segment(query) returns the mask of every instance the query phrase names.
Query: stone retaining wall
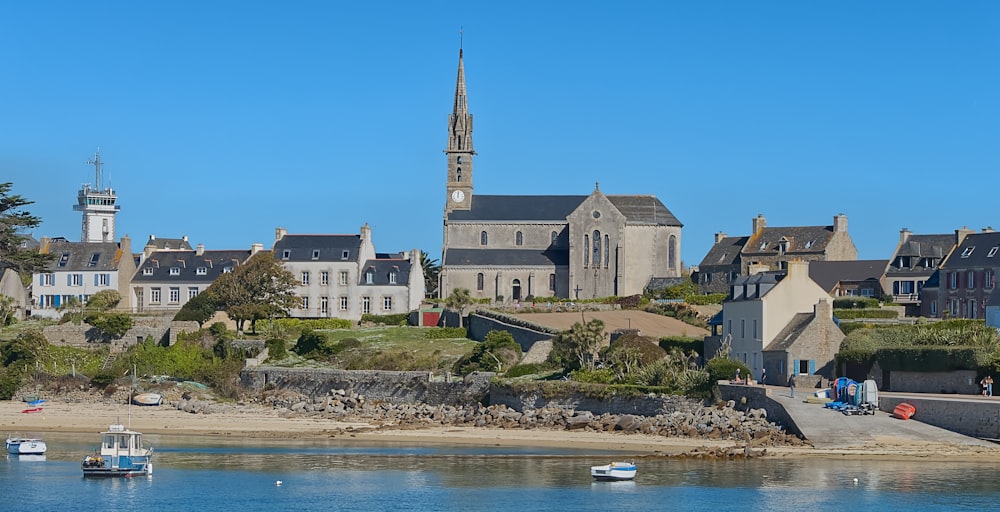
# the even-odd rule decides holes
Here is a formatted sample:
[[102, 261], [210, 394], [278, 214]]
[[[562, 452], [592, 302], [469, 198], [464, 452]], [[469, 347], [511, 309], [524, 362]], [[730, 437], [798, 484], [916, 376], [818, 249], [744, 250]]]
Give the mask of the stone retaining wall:
[[467, 337], [474, 340], [483, 341], [487, 333], [493, 330], [500, 330], [509, 332], [517, 343], [521, 346], [523, 352], [528, 352], [535, 342], [553, 338], [553, 334], [538, 331], [522, 326], [516, 326], [501, 321], [497, 319], [471, 314], [467, 320]]
[[1000, 438], [1000, 397], [990, 401], [984, 400], [966, 400], [943, 398], [935, 397], [891, 396], [879, 395], [879, 409], [890, 414], [899, 403], [905, 402], [915, 406], [915, 412], [910, 421], [918, 421], [972, 437], [995, 440]]
[[769, 421], [781, 426], [787, 431], [797, 435], [801, 435], [801, 431], [792, 418], [780, 403], [767, 396], [767, 388], [763, 386], [732, 384], [728, 381], [718, 381], [718, 386], [722, 399], [726, 401], [734, 401], [736, 409], [763, 409], [767, 414]]
[[49, 343], [57, 345], [68, 345], [80, 348], [93, 348], [94, 344], [103, 343], [109, 343], [126, 347], [131, 346], [150, 337], [158, 343], [166, 345], [176, 343], [177, 335], [181, 332], [194, 332], [198, 330], [198, 322], [188, 321], [172, 322], [172, 316], [139, 316], [133, 318], [133, 326], [121, 338], [113, 339], [103, 336], [98, 330], [86, 323], [76, 324], [70, 323], [48, 326], [43, 329], [43, 334]]

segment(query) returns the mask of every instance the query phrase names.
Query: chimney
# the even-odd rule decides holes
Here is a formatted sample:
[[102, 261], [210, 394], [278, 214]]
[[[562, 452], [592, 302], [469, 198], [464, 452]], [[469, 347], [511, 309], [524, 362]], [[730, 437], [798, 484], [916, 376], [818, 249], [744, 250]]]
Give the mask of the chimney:
[[717, 232], [714, 236], [714, 243], [717, 244], [721, 242], [725, 237], [726, 239], [726, 235], [725, 233], [720, 231], [721, 232]]
[[185, 235], [181, 237], [184, 242], [188, 242], [188, 237], [189, 236]]
[[816, 318], [821, 318], [832, 319], [833, 308], [830, 300], [826, 298], [821, 298], [814, 306], [814, 314]]
[[155, 240], [155, 236], [154, 234], [150, 234], [149, 239], [149, 241], [153, 241]]
[[900, 231], [900, 243], [902, 244], [907, 242], [911, 234], [911, 232], [907, 229], [909, 228], [902, 228]]
[[975, 230], [970, 230], [965, 226], [961, 229], [955, 230], [956, 240], [955, 244], [958, 245], [962, 243], [964, 239], [967, 235], [975, 233]]
[[131, 240], [129, 236], [125, 235], [120, 239], [119, 248], [123, 254], [131, 256]]
[[251, 257], [259, 252], [263, 251], [263, 244], [261, 243], [253, 243], [251, 246]]
[[834, 232], [847, 232], [847, 215], [841, 213], [835, 216], [834, 215], [833, 228]]
[[196, 256], [202, 256], [204, 252], [204, 245], [202, 244], [197, 244], [196, 249]]
[[360, 232], [360, 237], [362, 241], [369, 240], [370, 242], [371, 236], [371, 229], [367, 222], [361, 227]]
[[752, 224], [753, 229], [751, 235], [755, 235], [759, 232], [766, 227], [766, 220], [763, 214], [758, 214], [758, 216], [753, 219]]
[[807, 261], [797, 260], [787, 261], [787, 272], [789, 277], [795, 277], [804, 276], [808, 279], [808, 270], [809, 264]]
[[281, 227], [277, 227], [275, 230], [275, 240], [276, 242], [282, 240], [285, 235], [287, 235], [287, 229]]
[[994, 228], [990, 227], [992, 226], [988, 226], [981, 229], [982, 233], [991, 233], [995, 232]]

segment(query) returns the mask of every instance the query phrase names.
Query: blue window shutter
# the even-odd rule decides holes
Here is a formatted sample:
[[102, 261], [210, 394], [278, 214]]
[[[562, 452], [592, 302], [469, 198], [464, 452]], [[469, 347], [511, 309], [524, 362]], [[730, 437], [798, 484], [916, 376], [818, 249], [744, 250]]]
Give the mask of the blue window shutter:
[[67, 285], [70, 286], [72, 285], [72, 276], [71, 274], [67, 274]]
[[95, 274], [94, 277], [94, 284], [95, 286], [99, 285], [99, 274]]
[[797, 374], [798, 372], [799, 364], [799, 360], [795, 359], [793, 359], [793, 363], [792, 368], [789, 369], [789, 374]]
[[811, 375], [815, 374], [815, 360], [809, 360], [809, 374]]
[[40, 274], [39, 277], [39, 286], [43, 286], [44, 284], [45, 276], [44, 274]]

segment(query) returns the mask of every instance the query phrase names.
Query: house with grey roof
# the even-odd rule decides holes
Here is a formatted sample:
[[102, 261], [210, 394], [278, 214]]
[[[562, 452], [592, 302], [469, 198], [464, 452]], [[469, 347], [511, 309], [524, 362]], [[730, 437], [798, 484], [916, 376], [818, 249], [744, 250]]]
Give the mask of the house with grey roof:
[[956, 230], [956, 238], [961, 240], [947, 255], [935, 273], [927, 280], [922, 289], [920, 309], [921, 315], [934, 318], [957, 318], [984, 319], [988, 302], [996, 290], [996, 277], [1000, 267], [1000, 233], [986, 227], [982, 232], [976, 233], [966, 230]]
[[714, 244], [698, 266], [698, 270], [692, 277], [702, 293], [725, 293], [736, 278], [762, 271], [785, 269], [790, 261], [848, 261], [857, 259], [857, 250], [848, 232], [846, 215], [840, 214], [834, 216], [832, 225], [822, 226], [804, 226], [768, 227], [764, 215], [760, 214], [752, 220], [752, 233], [748, 236], [731, 237], [723, 233], [716, 233]]
[[590, 195], [482, 195], [473, 193], [473, 162], [472, 115], [468, 108], [463, 58], [460, 50], [458, 73], [453, 109], [448, 121], [447, 168], [442, 266], [439, 276], [439, 297], [446, 298], [456, 289], [468, 289], [472, 297], [511, 302], [534, 297], [560, 297], [574, 299], [640, 294], [655, 279], [681, 276], [681, 222], [653, 195], [606, 195], [596, 186]]
[[117, 308], [127, 310], [131, 307], [131, 295], [129, 291], [129, 283], [136, 269], [135, 262], [132, 256], [130, 238], [126, 235], [118, 242], [70, 242], [63, 238], [41, 238], [39, 252], [53, 255], [53, 261], [44, 269], [32, 275], [32, 315], [49, 318], [61, 317], [60, 307], [73, 302], [85, 305], [92, 295], [103, 290], [112, 289], [118, 291], [122, 298]]
[[148, 253], [131, 280], [132, 311], [138, 313], [163, 312], [177, 312], [190, 300], [203, 292], [220, 276], [233, 271], [248, 260], [251, 256], [263, 250], [262, 244], [255, 244], [248, 250], [205, 250], [201, 243], [196, 249], [165, 248], [158, 250], [150, 250], [153, 245], [147, 244]]
[[925, 284], [938, 269], [945, 257], [969, 230], [959, 230], [954, 234], [914, 234], [904, 227], [900, 232], [899, 241], [890, 259], [885, 272], [885, 288], [892, 296], [892, 301], [906, 307], [907, 316], [918, 316], [920, 312], [920, 295]]
[[885, 296], [884, 275], [889, 260], [819, 261], [809, 261], [809, 277], [833, 297], [855, 296], [881, 299]]
[[399, 314], [418, 309], [424, 293], [423, 269], [420, 263], [420, 251], [415, 249], [407, 253], [385, 254], [376, 253], [372, 240], [372, 230], [366, 223], [357, 235], [350, 234], [340, 235], [288, 234], [284, 228], [277, 228], [272, 253], [299, 282], [294, 292], [300, 299], [299, 306], [291, 309], [288, 315], [298, 318], [340, 318], [358, 321], [365, 314]]

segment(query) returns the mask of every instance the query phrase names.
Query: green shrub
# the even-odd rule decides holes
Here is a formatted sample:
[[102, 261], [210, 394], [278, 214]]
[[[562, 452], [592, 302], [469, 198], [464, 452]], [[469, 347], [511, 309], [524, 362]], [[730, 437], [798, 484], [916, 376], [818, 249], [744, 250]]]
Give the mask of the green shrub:
[[677, 348], [686, 353], [692, 351], [696, 352], [699, 356], [704, 356], [704, 338], [693, 338], [681, 336], [660, 337], [659, 345], [665, 352], [669, 352], [673, 348]]
[[834, 300], [834, 309], [877, 309], [880, 303], [878, 299], [869, 297], [851, 297], [842, 297]]
[[268, 359], [278, 361], [287, 357], [286, 341], [282, 339], [269, 339], [265, 341], [265, 346], [268, 351]]
[[734, 378], [736, 370], [740, 368], [740, 374], [744, 377], [750, 374], [750, 370], [744, 363], [725, 357], [717, 357], [708, 361], [704, 368], [708, 371], [710, 385], [714, 385], [718, 380], [730, 380]]
[[304, 329], [321, 330], [344, 329], [349, 329], [354, 326], [354, 322], [348, 319], [335, 318], [313, 319], [283, 318], [273, 320], [278, 324], [284, 332], [296, 332], [301, 333]]
[[112, 338], [119, 339], [133, 326], [133, 319], [131, 315], [123, 313], [93, 313], [85, 316], [84, 322], [94, 327], [104, 334]]
[[889, 319], [898, 318], [898, 310], [882, 309], [840, 309], [834, 311], [834, 316], [841, 320], [850, 319], [861, 319], [870, 318]]
[[584, 369], [579, 369], [572, 372], [572, 379], [575, 381], [584, 383], [605, 384], [611, 384], [617, 382], [617, 375], [610, 369], [596, 369], [592, 370]]
[[528, 364], [519, 364], [512, 367], [506, 371], [505, 376], [509, 378], [514, 378], [529, 375], [533, 375], [552, 371], [556, 369], [555, 365], [543, 363], [530, 363]]
[[315, 332], [310, 329], [306, 329], [298, 339], [292, 350], [299, 355], [305, 357], [326, 357], [333, 354], [332, 347], [327, 345], [327, 339], [324, 334]]
[[111, 384], [117, 379], [117, 375], [116, 375], [110, 371], [102, 370], [93, 376], [90, 381], [91, 385], [101, 389], [107, 388]]
[[372, 323], [378, 325], [400, 326], [407, 325], [409, 314], [407, 313], [402, 313], [398, 314], [384, 315], [363, 314], [361, 318], [361, 322], [366, 323]]
[[520, 346], [508, 331], [491, 330], [485, 337], [484, 341], [474, 347], [472, 353], [456, 362], [454, 368], [458, 374], [463, 375], [478, 371], [493, 372], [501, 372], [515, 365], [520, 359], [522, 350]]
[[424, 332], [424, 339], [446, 339], [467, 338], [467, 332], [465, 328], [459, 327], [437, 327], [433, 328], [427, 328]]
[[687, 304], [694, 305], [705, 305], [722, 304], [729, 295], [725, 293], [716, 293], [712, 294], [701, 295], [693, 294], [685, 295], [684, 300]]

